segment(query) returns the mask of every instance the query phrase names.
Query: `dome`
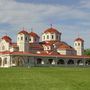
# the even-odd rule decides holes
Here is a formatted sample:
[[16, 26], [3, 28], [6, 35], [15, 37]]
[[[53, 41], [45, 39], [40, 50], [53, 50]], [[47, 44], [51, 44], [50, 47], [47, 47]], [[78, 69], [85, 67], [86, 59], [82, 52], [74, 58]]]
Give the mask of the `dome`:
[[12, 39], [8, 36], [6, 36], [8, 35], [4, 36], [0, 39], [3, 39], [8, 42], [11, 42]]
[[57, 33], [61, 34], [59, 31], [51, 27], [52, 28], [48, 28], [48, 29], [43, 32], [45, 33]]
[[81, 38], [76, 38], [75, 41], [80, 41], [84, 42], [85, 41]]
[[29, 34], [27, 31], [23, 30], [18, 33], [19, 34]]
[[30, 32], [29, 35], [33, 37], [37, 37], [40, 38], [36, 33], [32, 32]]

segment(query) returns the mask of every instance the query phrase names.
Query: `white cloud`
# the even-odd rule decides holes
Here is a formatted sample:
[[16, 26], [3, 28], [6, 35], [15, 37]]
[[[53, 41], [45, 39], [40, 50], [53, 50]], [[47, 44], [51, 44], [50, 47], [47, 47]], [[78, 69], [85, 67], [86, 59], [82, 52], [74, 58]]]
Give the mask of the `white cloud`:
[[24, 3], [19, 3], [14, 0], [0, 0], [0, 22], [5, 23], [16, 24], [31, 23], [40, 23], [47, 20], [44, 19], [49, 18], [53, 19], [55, 18], [64, 19], [62, 20], [67, 19], [88, 19], [90, 15], [90, 13], [83, 12], [82, 10], [76, 9], [68, 6], [58, 5], [54, 5], [56, 6], [52, 5], [40, 4]]
[[[14, 32], [19, 30], [15, 30], [15, 29], [19, 28], [18, 29], [24, 26], [28, 27], [27, 28], [27, 29], [33, 27], [34, 29], [34, 31], [37, 30], [36, 32], [44, 32], [40, 30], [42, 30], [46, 28], [47, 27], [48, 27], [47, 23], [54, 23], [51, 21], [56, 20], [66, 20], [67, 23], [69, 23], [69, 20], [74, 19], [81, 20], [85, 22], [81, 22], [83, 26], [86, 25], [87, 25], [87, 21], [89, 22], [90, 20], [90, 12], [86, 12], [83, 10], [79, 8], [70, 6], [60, 5], [41, 4], [27, 3], [23, 3], [17, 2], [14, 0], [0, 0], [0, 23], [8, 23], [13, 26], [12, 30], [10, 28], [10, 31], [14, 30], [15, 31]], [[66, 38], [67, 41], [69, 41], [70, 37], [73, 38], [76, 36], [74, 35], [74, 36], [70, 34], [78, 34], [76, 33], [79, 31], [86, 30], [78, 23], [78, 25], [73, 25], [73, 27], [71, 23], [71, 25], [62, 25], [61, 27], [64, 27], [62, 32], [66, 33], [65, 34], [64, 37], [65, 35], [64, 39]], [[90, 5], [89, 0], [87, 1], [89, 2], [87, 2], [83, 0], [82, 2], [81, 2], [79, 7], [90, 7]], [[69, 36], [67, 36], [67, 33], [71, 35]], [[55, 25], [58, 27], [60, 27], [59, 24], [57, 25], [59, 26]], [[60, 22], [56, 21], [57, 22], [59, 23]], [[89, 25], [89, 24], [88, 22], [88, 27]], [[15, 24], [15, 28], [14, 26]], [[1, 33], [1, 29], [0, 31]], [[74, 32], [71, 32], [72, 31]]]

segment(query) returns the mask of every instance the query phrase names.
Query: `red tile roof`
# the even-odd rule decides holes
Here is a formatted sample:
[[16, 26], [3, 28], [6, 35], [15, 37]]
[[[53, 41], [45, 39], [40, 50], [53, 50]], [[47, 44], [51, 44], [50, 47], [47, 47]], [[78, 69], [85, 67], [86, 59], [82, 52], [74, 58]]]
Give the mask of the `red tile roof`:
[[17, 43], [11, 43], [11, 46], [15, 47], [19, 47], [17, 45]]
[[75, 41], [80, 41], [84, 42], [85, 41], [81, 38], [76, 38]]
[[59, 31], [51, 27], [52, 28], [48, 28], [48, 29], [43, 32], [45, 33], [57, 33], [61, 34]]
[[9, 36], [5, 35], [7, 36], [4, 36], [0, 39], [3, 39], [7, 42], [11, 42], [12, 40]]
[[40, 38], [36, 33], [32, 32], [30, 32], [29, 35], [33, 37], [37, 37]]
[[18, 33], [19, 34], [29, 34], [27, 31], [23, 30]]

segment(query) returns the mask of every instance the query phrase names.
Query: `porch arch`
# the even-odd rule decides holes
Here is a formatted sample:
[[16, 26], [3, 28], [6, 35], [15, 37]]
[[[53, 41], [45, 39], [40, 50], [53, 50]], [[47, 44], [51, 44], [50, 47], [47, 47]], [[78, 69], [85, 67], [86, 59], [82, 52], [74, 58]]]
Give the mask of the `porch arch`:
[[83, 61], [82, 60], [78, 60], [77, 63], [77, 65], [83, 65]]
[[74, 64], [74, 60], [70, 59], [69, 59], [67, 63], [67, 64], [72, 65]]
[[57, 62], [58, 66], [60, 64], [65, 64], [64, 60], [63, 59], [59, 59]]
[[13, 57], [12, 61], [12, 65], [15, 66], [23, 66], [24, 62], [24, 58], [22, 57], [20, 57], [16, 56], [18, 57]]
[[37, 59], [37, 64], [42, 64], [42, 59], [40, 58]]
[[7, 65], [7, 58], [4, 58], [3, 61], [3, 67], [6, 63]]
[[53, 64], [53, 59], [48, 59], [48, 64]]
[[86, 60], [85, 64], [88, 65], [90, 65], [90, 59]]

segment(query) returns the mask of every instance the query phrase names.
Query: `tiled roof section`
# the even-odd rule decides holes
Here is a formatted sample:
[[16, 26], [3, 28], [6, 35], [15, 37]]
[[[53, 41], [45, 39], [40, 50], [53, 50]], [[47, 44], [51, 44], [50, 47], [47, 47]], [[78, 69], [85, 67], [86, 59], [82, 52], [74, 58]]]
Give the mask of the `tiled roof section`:
[[4, 36], [0, 39], [3, 39], [7, 42], [11, 42], [12, 40], [9, 36], [5, 35], [7, 36]]
[[43, 46], [38, 43], [30, 43], [30, 49], [35, 50], [43, 50]]
[[85, 41], [81, 38], [76, 38], [75, 41], [80, 41], [84, 42]]
[[61, 34], [59, 31], [51, 27], [52, 28], [48, 28], [48, 29], [43, 32], [45, 33], [57, 33]]
[[29, 55], [34, 56], [47, 57], [54, 57], [58, 58], [56, 57], [65, 58], [69, 58], [73, 59], [71, 58], [75, 59], [79, 59], [83, 58], [90, 59], [90, 56], [86, 56], [84, 55], [80, 56], [74, 55], [62, 55], [58, 54], [60, 55], [51, 54], [51, 55], [44, 51], [40, 54], [33, 54], [30, 52], [16, 52], [4, 51], [5, 52], [0, 52], [0, 54], [5, 54], [18, 55], [27, 55], [25, 56]]
[[23, 30], [18, 33], [19, 34], [29, 34], [27, 31]]
[[15, 47], [19, 47], [17, 45], [17, 43], [11, 43], [11, 46]]
[[37, 37], [40, 38], [36, 33], [32, 32], [30, 32], [29, 35], [33, 37]]
[[60, 55], [58, 52], [52, 51], [48, 53], [50, 54], [48, 55]]
[[11, 54], [15, 55], [13, 54], [18, 55], [24, 55], [27, 54], [25, 55], [29, 54], [29, 55], [33, 53], [29, 52], [16, 52], [4, 51], [5, 52], [0, 52], [0, 54]]
[[62, 42], [57, 45], [59, 45], [58, 49], [69, 50], [73, 50], [75, 49], [67, 44], [67, 43]]
[[55, 43], [57, 42], [55, 41], [46, 41], [46, 43], [45, 41], [43, 45], [47, 46], [51, 46]]

